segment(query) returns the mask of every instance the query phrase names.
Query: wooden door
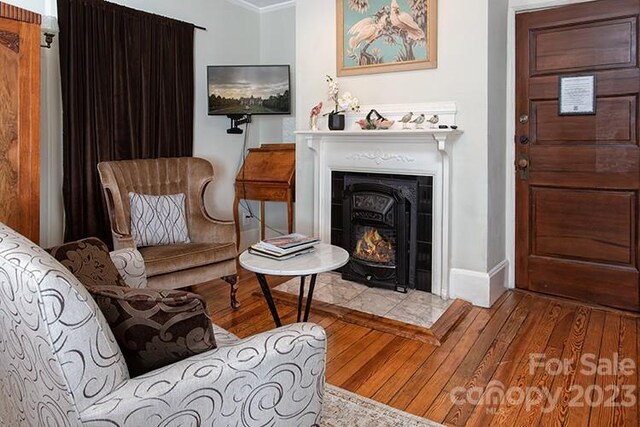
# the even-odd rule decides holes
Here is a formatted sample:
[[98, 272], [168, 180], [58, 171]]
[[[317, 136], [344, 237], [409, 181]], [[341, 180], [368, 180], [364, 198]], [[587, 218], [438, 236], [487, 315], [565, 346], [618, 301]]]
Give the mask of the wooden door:
[[[640, 166], [638, 139], [640, 76], [638, 60], [638, 20], [640, 9], [640, 0], [603, 0], [518, 15], [516, 19], [516, 192], [516, 287], [631, 310], [640, 310], [638, 217]], [[595, 74], [595, 115], [559, 115], [560, 77]]]
[[40, 114], [40, 15], [9, 5], [0, 3], [0, 221], [8, 225], [35, 242], [39, 241], [39, 224], [40, 158], [39, 154]]

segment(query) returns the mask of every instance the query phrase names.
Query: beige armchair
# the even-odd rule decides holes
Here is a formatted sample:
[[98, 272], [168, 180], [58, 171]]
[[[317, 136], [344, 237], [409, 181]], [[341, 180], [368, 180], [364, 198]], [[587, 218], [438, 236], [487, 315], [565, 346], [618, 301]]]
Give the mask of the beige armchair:
[[144, 259], [149, 287], [167, 289], [183, 288], [221, 278], [230, 284], [231, 307], [235, 308], [239, 306], [236, 296], [237, 286], [236, 258], [237, 254], [234, 222], [217, 220], [209, 216], [204, 205], [204, 193], [214, 174], [213, 167], [208, 161], [198, 158], [163, 158], [155, 159], [103, 162], [97, 165], [109, 212], [114, 249], [137, 248], [131, 234], [129, 192], [153, 195], [186, 194], [186, 214], [190, 243], [143, 247], [137, 247]]

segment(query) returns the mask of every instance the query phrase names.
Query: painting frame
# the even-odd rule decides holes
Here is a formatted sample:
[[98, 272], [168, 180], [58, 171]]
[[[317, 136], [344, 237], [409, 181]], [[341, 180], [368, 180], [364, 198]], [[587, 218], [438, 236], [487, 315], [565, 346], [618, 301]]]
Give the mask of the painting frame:
[[359, 65], [353, 65], [345, 64], [345, 37], [348, 37], [348, 32], [345, 27], [345, 10], [348, 8], [349, 0], [336, 0], [336, 32], [337, 76], [350, 76], [413, 70], [432, 69], [437, 68], [437, 4], [438, 0], [420, 0], [425, 2], [426, 17], [424, 28], [426, 57], [412, 60], [397, 61], [382, 63]]

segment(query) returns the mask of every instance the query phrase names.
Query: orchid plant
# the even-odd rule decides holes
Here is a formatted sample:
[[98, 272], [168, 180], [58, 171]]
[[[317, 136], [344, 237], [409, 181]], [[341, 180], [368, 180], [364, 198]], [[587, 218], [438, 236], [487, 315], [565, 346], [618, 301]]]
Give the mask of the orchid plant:
[[351, 92], [344, 92], [340, 97], [338, 83], [335, 79], [328, 75], [327, 74], [326, 79], [328, 87], [328, 98], [334, 105], [334, 109], [330, 112], [324, 115], [345, 113], [347, 111], [352, 111], [356, 112], [360, 110], [360, 107], [358, 98], [352, 96]]

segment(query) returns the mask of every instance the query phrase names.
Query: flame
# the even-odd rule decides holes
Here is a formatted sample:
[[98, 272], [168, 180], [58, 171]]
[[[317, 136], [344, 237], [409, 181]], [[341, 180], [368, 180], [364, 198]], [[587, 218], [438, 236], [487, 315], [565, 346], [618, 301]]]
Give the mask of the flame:
[[363, 235], [356, 244], [356, 248], [354, 252], [354, 256], [361, 259], [374, 262], [383, 263], [390, 263], [394, 262], [395, 249], [392, 241], [385, 239], [376, 228], [367, 227]]

